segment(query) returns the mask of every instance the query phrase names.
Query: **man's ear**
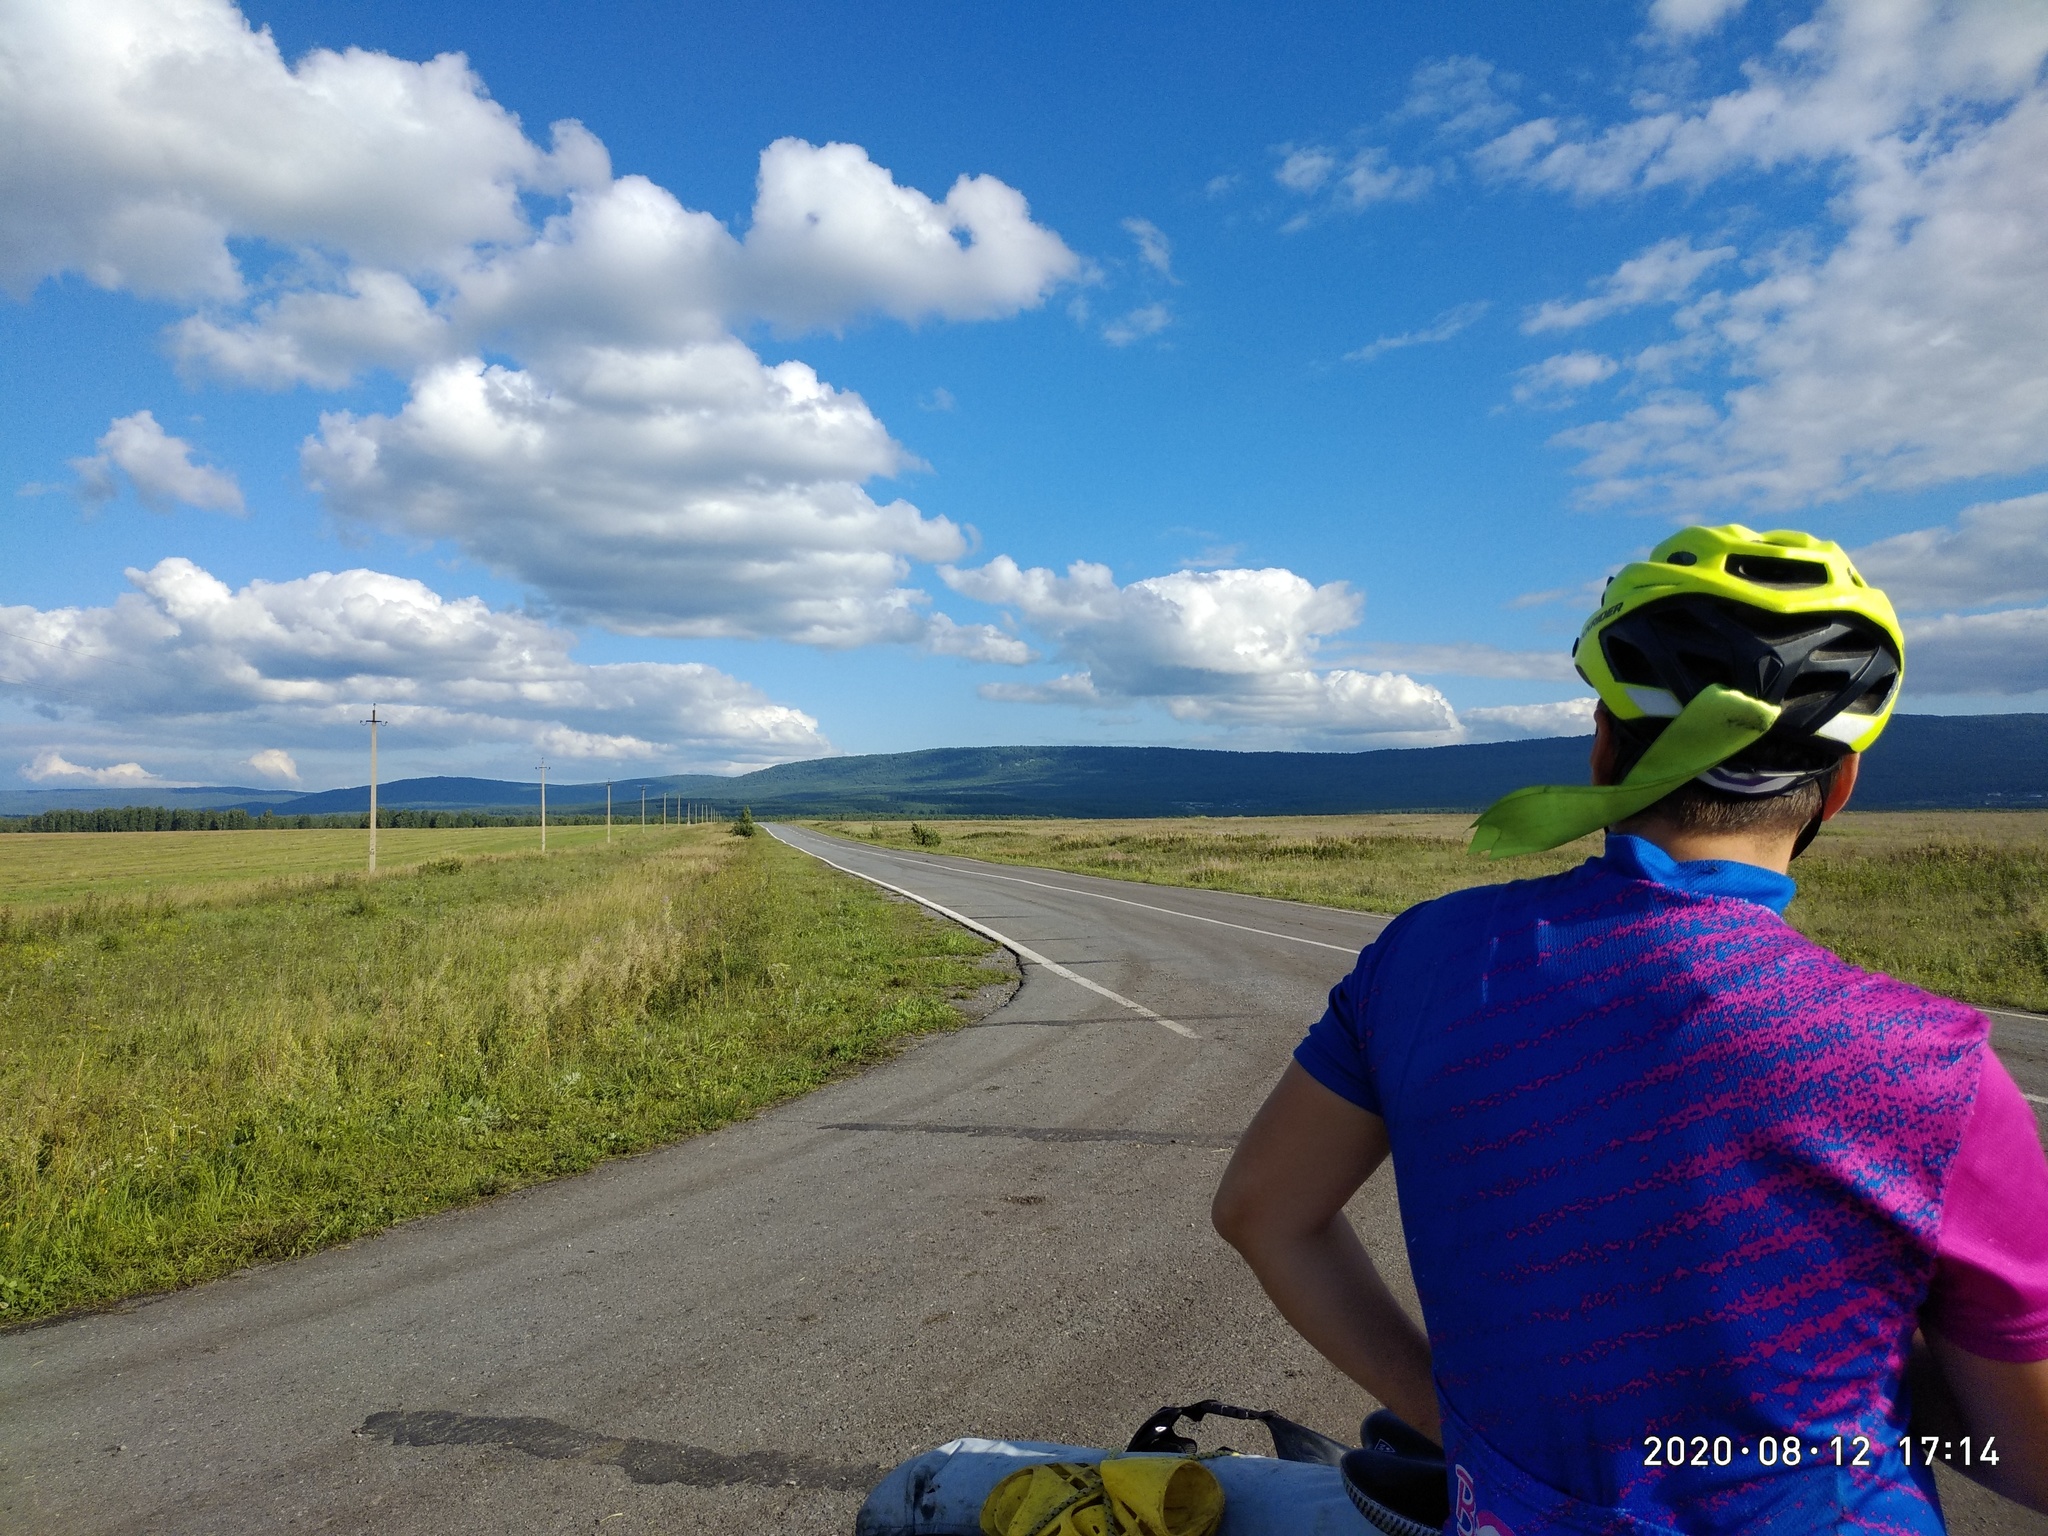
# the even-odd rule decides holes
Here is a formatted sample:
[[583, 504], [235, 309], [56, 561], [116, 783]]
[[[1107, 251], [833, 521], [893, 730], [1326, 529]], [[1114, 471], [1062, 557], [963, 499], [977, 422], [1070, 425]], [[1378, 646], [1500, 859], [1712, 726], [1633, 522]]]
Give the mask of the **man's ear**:
[[1837, 766], [1824, 799], [1820, 815], [1823, 821], [1833, 818], [1846, 806], [1854, 790], [1859, 774], [1860, 754], [1852, 753], [1845, 756]]
[[1608, 786], [1618, 783], [1621, 776], [1618, 771], [1619, 752], [1615, 734], [1613, 717], [1604, 702], [1595, 705], [1595, 730], [1590, 758], [1591, 782], [1596, 786]]

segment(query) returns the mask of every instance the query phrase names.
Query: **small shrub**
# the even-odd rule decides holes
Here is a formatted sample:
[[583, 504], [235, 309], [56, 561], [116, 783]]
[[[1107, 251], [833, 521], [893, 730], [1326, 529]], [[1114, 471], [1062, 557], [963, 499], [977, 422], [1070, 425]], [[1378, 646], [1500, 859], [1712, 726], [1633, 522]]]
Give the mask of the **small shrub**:
[[750, 807], [743, 806], [737, 818], [731, 825], [729, 829], [733, 836], [752, 837], [756, 833], [757, 825], [752, 816]]
[[909, 832], [912, 842], [920, 846], [929, 847], [938, 846], [942, 840], [938, 830], [912, 822]]

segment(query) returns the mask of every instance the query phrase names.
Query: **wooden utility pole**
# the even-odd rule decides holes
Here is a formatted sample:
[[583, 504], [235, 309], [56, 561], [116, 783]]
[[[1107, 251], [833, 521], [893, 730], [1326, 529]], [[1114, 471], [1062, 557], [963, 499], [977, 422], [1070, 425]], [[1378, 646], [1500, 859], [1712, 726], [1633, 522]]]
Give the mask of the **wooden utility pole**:
[[364, 723], [370, 727], [369, 833], [368, 846], [368, 873], [375, 874], [377, 863], [378, 798], [377, 731], [381, 722], [374, 704], [371, 715]]
[[608, 846], [611, 841], [612, 809], [612, 782], [607, 780], [606, 821], [606, 842]]
[[537, 766], [540, 776], [540, 852], [546, 853], [546, 778], [548, 770], [548, 765], [545, 761]]

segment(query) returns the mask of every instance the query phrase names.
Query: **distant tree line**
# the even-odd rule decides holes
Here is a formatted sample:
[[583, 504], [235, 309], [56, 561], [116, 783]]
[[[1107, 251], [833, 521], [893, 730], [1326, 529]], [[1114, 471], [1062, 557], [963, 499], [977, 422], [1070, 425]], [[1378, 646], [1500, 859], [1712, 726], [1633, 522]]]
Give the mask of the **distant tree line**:
[[[244, 830], [261, 824], [282, 825], [289, 824], [276, 818], [256, 818], [244, 809], [194, 809], [145, 806], [83, 810], [55, 810], [29, 816], [0, 818], [0, 830], [15, 832], [99, 832], [132, 831]], [[312, 818], [299, 818], [310, 823]]]
[[[253, 815], [245, 809], [198, 809], [140, 806], [86, 810], [56, 810], [23, 817], [0, 817], [0, 832], [87, 832], [218, 831], [296, 829], [368, 829], [368, 813], [278, 815], [269, 810]], [[538, 813], [494, 814], [471, 811], [433, 811], [379, 808], [379, 828], [501, 828], [539, 825]], [[601, 825], [603, 816], [586, 814], [549, 815], [550, 825]]]

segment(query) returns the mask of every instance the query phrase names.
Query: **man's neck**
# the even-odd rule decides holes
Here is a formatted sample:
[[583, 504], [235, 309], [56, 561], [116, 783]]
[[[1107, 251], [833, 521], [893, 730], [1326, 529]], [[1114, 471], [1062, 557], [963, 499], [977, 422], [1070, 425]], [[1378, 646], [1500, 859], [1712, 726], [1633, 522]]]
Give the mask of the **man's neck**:
[[1759, 832], [1710, 832], [1676, 828], [1661, 822], [1640, 821], [1620, 824], [1614, 830], [1649, 841], [1677, 862], [1722, 860], [1746, 863], [1788, 875], [1796, 834]]

